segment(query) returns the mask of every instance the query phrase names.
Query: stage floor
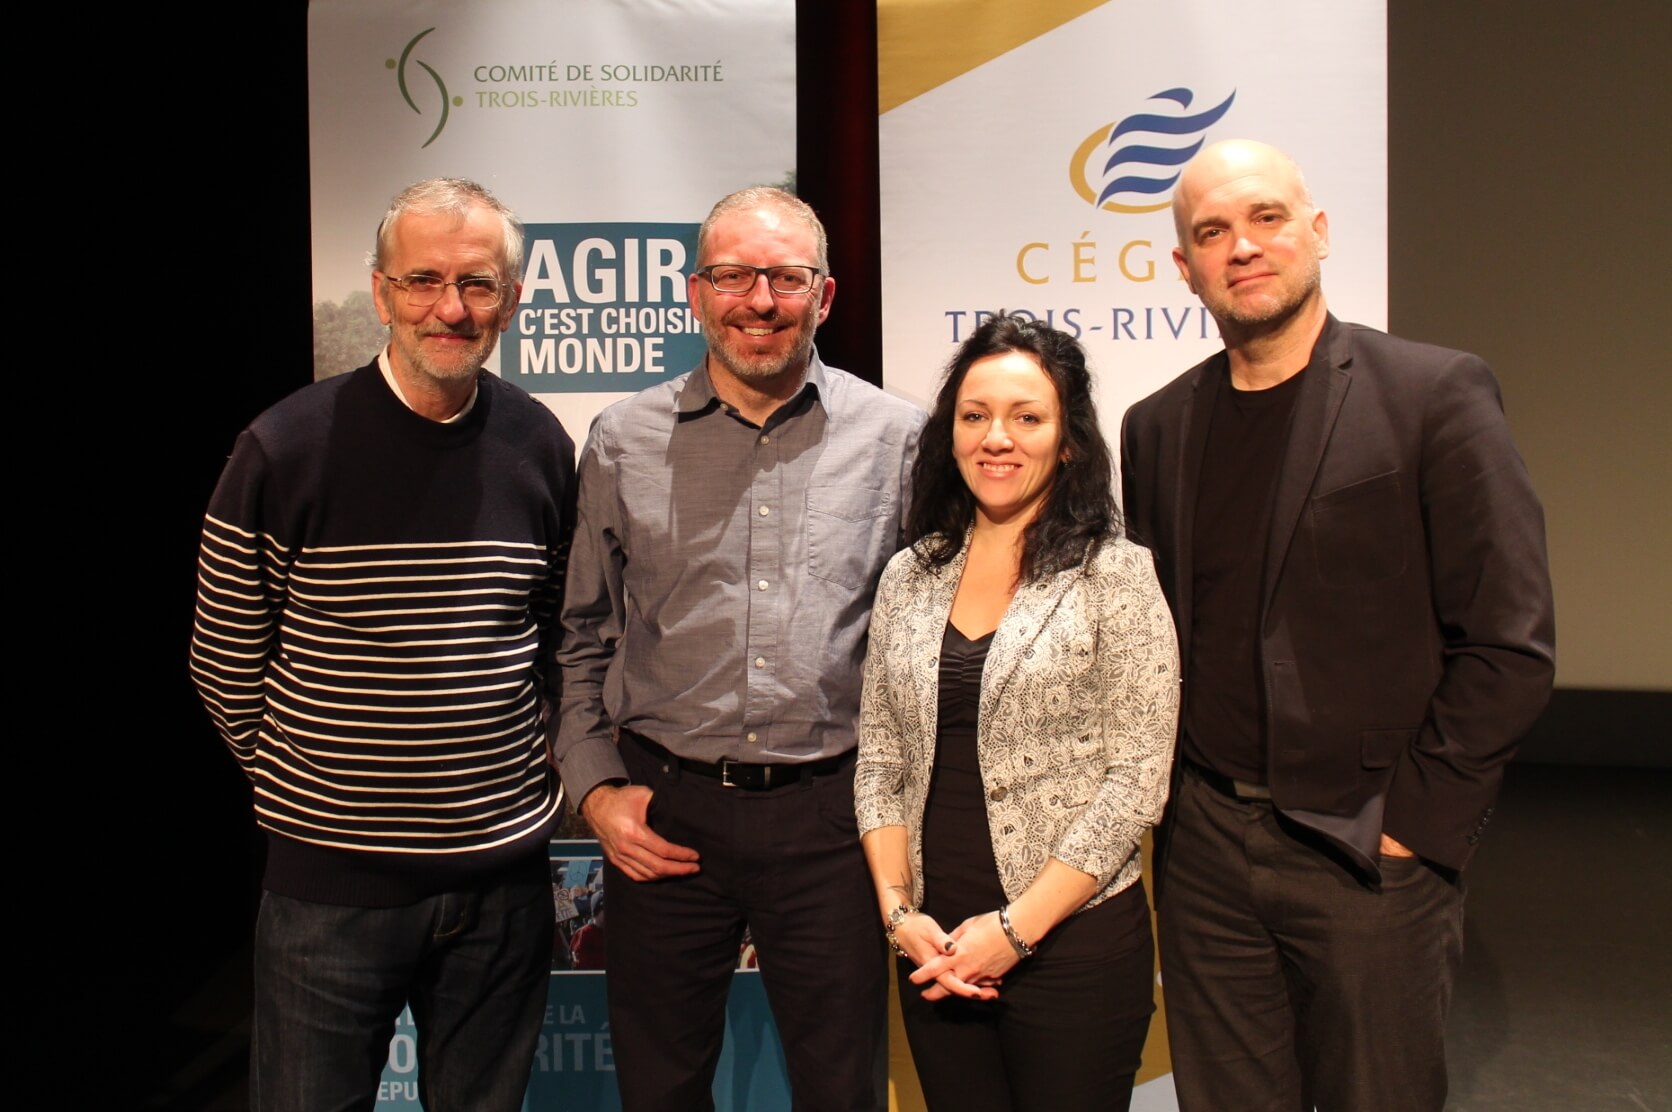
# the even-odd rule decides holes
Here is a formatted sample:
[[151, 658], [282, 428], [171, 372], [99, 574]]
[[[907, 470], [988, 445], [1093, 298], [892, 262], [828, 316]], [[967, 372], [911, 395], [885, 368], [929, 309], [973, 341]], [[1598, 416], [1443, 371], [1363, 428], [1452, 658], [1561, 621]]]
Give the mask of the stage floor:
[[[1672, 812], [1672, 771], [1512, 764], [1491, 827], [1467, 876], [1466, 950], [1450, 1028], [1451, 1092], [1448, 1108], [1460, 1112], [1642, 1112], [1672, 1108]], [[173, 968], [194, 983], [172, 995], [171, 1014], [155, 1016], [156, 1029], [139, 1034], [155, 1042], [138, 1096], [141, 1108], [241, 1112], [247, 1108], [248, 954], [241, 938], [198, 939], [196, 963], [185, 959]]]

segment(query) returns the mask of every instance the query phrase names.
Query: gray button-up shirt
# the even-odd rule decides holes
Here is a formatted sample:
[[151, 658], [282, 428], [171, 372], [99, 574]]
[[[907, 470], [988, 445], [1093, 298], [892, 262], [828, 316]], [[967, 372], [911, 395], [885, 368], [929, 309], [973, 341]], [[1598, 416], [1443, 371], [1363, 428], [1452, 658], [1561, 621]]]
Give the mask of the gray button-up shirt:
[[562, 695], [553, 751], [571, 798], [577, 805], [597, 783], [627, 778], [614, 742], [614, 726], [632, 729], [686, 758], [771, 763], [821, 759], [855, 747], [861, 673], [873, 593], [884, 564], [901, 546], [908, 477], [924, 415], [913, 406], [821, 361], [814, 353], [802, 389], [758, 428], [715, 396], [705, 367], [610, 406], [594, 422], [579, 464], [579, 509], [562, 617]]

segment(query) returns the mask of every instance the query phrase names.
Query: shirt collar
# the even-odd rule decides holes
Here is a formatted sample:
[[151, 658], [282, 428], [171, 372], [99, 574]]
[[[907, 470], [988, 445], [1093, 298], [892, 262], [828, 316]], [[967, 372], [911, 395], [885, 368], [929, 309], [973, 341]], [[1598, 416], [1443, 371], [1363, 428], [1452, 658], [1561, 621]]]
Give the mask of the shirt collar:
[[[690, 374], [675, 398], [674, 409], [676, 416], [691, 417], [719, 408], [723, 404], [714, 391], [707, 367], [707, 354]], [[810, 354], [809, 363], [801, 386], [780, 408], [792, 407], [804, 393], [811, 393], [813, 399], [821, 403], [828, 395], [826, 368], [815, 348]]]

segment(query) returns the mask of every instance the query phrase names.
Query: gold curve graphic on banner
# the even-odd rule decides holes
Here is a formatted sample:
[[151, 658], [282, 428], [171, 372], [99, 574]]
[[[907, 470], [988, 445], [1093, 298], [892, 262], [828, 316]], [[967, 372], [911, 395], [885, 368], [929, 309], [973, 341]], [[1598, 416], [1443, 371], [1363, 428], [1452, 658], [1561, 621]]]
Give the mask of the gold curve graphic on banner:
[[1107, 0], [1037, 0], [1021, 5], [1011, 0], [877, 0], [879, 115], [886, 112], [1104, 4]]

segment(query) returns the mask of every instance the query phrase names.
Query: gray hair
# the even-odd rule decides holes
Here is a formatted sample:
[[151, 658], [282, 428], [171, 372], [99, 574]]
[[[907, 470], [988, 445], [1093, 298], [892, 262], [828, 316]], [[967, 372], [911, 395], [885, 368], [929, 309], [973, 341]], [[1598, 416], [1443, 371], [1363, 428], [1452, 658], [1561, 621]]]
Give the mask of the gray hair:
[[816, 247], [816, 264], [821, 273], [829, 274], [828, 239], [824, 226], [811, 206], [790, 192], [774, 186], [752, 186], [729, 194], [714, 205], [700, 227], [697, 242], [697, 256], [699, 263], [706, 264], [706, 250], [712, 227], [719, 219], [732, 213], [766, 207], [774, 208], [796, 220], [814, 235]]
[[500, 279], [506, 282], [520, 282], [524, 243], [523, 225], [514, 213], [485, 187], [473, 181], [459, 178], [432, 178], [409, 185], [394, 197], [377, 230], [375, 248], [370, 260], [374, 269], [383, 270], [392, 250], [394, 228], [398, 218], [409, 213], [420, 215], [450, 215], [463, 219], [474, 205], [485, 207], [499, 216], [503, 227]]

